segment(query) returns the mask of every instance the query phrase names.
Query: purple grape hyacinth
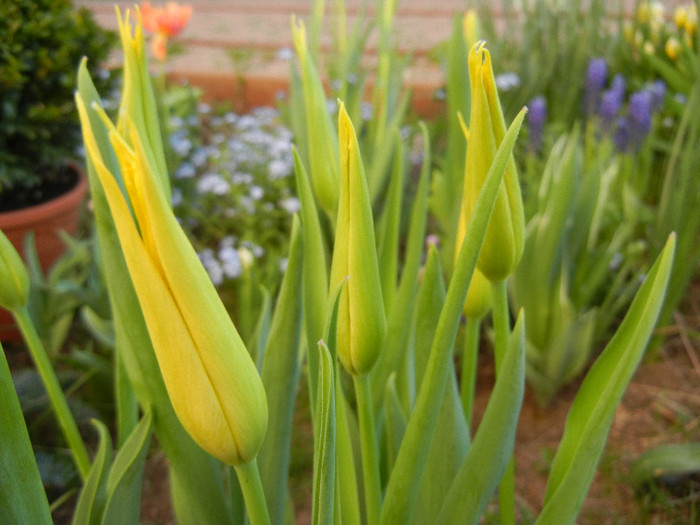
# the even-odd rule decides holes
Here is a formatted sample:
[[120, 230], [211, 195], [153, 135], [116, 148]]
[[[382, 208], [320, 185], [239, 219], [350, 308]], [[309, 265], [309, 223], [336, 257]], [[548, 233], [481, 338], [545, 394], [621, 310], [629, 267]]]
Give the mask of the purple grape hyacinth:
[[606, 83], [608, 71], [608, 66], [606, 60], [602, 58], [594, 58], [589, 63], [586, 75], [586, 82], [584, 98], [584, 108], [586, 115], [590, 116], [595, 115], [602, 95], [602, 91]]
[[541, 150], [543, 143], [543, 136], [544, 126], [547, 119], [547, 104], [546, 99], [542, 96], [538, 96], [533, 99], [528, 106], [529, 110], [528, 116], [529, 146], [532, 151], [537, 152]]
[[627, 109], [625, 116], [618, 119], [617, 126], [613, 139], [615, 145], [619, 151], [624, 152], [636, 151], [640, 148], [644, 140], [648, 135], [651, 129], [653, 110], [653, 96], [651, 90], [645, 89], [634, 93], [630, 96]]
[[601, 100], [598, 109], [598, 115], [600, 116], [603, 129], [607, 131], [610, 129], [615, 118], [618, 114], [624, 103], [626, 88], [626, 81], [623, 75], [617, 74], [612, 80], [611, 87], [602, 94]]

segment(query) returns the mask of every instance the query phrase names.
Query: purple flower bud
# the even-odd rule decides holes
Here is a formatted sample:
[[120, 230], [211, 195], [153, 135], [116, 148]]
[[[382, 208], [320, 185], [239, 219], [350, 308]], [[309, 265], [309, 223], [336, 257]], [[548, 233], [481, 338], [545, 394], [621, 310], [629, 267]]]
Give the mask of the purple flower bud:
[[614, 145], [619, 152], [624, 152], [628, 151], [630, 143], [629, 121], [624, 117], [619, 117], [615, 123], [615, 129], [612, 138]]
[[605, 84], [607, 78], [608, 68], [606, 60], [601, 58], [591, 59], [589, 63], [586, 76], [586, 82], [584, 98], [585, 110], [587, 115], [594, 115], [600, 100], [602, 90]]
[[547, 103], [545, 97], [539, 96], [532, 100], [528, 106], [529, 111], [528, 116], [529, 142], [531, 150], [538, 151], [542, 148], [544, 125], [547, 119]]
[[651, 103], [651, 109], [652, 113], [659, 111], [663, 105], [665, 98], [667, 89], [664, 80], [658, 80], [653, 83], [647, 88], [650, 93], [652, 98]]
[[604, 130], [609, 130], [615, 117], [617, 116], [624, 102], [626, 86], [625, 78], [620, 73], [614, 77], [610, 88], [603, 93], [600, 103], [598, 112], [601, 118]]
[[648, 91], [644, 90], [632, 94], [629, 100], [628, 109], [629, 119], [635, 134], [643, 134], [645, 137], [651, 129], [652, 109], [652, 94]]
[[617, 149], [622, 152], [627, 152], [639, 149], [651, 130], [652, 112], [652, 95], [650, 91], [646, 90], [642, 90], [631, 95], [629, 100], [626, 114], [624, 118], [618, 119], [616, 129], [613, 138], [614, 143]]

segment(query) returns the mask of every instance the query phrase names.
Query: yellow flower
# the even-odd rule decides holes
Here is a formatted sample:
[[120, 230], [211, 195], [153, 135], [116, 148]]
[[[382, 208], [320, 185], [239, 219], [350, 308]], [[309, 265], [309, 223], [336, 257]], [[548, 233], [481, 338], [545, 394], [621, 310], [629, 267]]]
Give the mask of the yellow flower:
[[688, 18], [688, 13], [687, 8], [683, 6], [680, 6], [675, 9], [673, 17], [674, 22], [678, 29], [684, 29], [686, 23]]
[[[505, 136], [506, 127], [498, 96], [489, 53], [485, 48], [485, 41], [475, 43], [470, 52], [468, 60], [471, 91], [471, 110], [465, 169], [464, 191], [457, 238], [458, 244], [463, 239], [481, 188], [495, 156], [498, 147]], [[522, 255], [524, 239], [524, 212], [516, 168], [511, 154], [485, 237], [477, 266], [489, 281], [502, 281], [514, 271]]]
[[366, 178], [354, 128], [343, 104], [340, 105], [339, 118], [340, 170], [341, 175], [336, 232], [330, 280], [332, 291], [347, 279], [340, 296], [337, 332], [338, 355], [343, 365], [350, 374], [359, 375], [369, 372], [376, 360], [383, 340], [386, 324], [376, 249], [372, 214]]
[[[121, 114], [119, 130], [113, 125], [102, 111], [98, 110], [109, 131], [110, 141], [120, 167], [125, 189], [123, 193], [114, 175], [106, 166], [103, 156], [111, 153], [100, 150], [93, 132], [87, 107], [78, 93], [76, 100], [81, 120], [86, 148], [108, 202], [125, 259], [142, 311], [172, 405], [184, 428], [203, 449], [224, 462], [234, 465], [254, 460], [267, 428], [267, 403], [263, 385], [257, 370], [206, 272], [172, 212], [155, 167], [145, 131], [134, 124], [129, 114]], [[138, 89], [130, 95], [140, 96]]]
[[464, 14], [462, 22], [466, 46], [470, 47], [479, 40], [480, 26], [478, 16], [475, 10], [471, 9]]
[[679, 42], [675, 37], [672, 37], [667, 40], [665, 47], [665, 50], [667, 55], [671, 60], [675, 61], [678, 57], [681, 50], [681, 46]]
[[687, 35], [691, 37], [695, 35], [697, 31], [698, 20], [697, 7], [693, 3], [688, 11], [688, 15], [685, 24], [685, 30]]

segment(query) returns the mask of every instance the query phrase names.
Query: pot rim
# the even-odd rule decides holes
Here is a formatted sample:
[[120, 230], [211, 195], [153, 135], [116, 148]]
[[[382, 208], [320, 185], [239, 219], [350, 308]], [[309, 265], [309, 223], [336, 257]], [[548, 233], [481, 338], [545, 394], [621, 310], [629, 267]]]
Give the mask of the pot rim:
[[84, 169], [76, 162], [72, 160], [67, 160], [67, 166], [78, 174], [78, 179], [75, 185], [67, 192], [57, 197], [46, 202], [7, 212], [0, 212], [0, 225], [3, 229], [12, 228], [18, 225], [27, 223], [27, 215], [30, 214], [34, 216], [32, 222], [38, 222], [62, 212], [67, 207], [73, 207], [77, 206], [82, 202], [86, 195], [88, 190], [88, 184], [86, 175]]

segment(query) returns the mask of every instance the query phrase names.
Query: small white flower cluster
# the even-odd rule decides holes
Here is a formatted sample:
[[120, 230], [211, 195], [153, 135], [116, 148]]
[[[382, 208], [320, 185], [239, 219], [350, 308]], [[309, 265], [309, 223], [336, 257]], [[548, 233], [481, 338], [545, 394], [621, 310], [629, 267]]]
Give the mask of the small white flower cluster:
[[300, 210], [299, 200], [295, 197], [293, 170], [294, 164], [291, 146], [292, 132], [280, 124], [278, 111], [273, 108], [259, 108], [244, 116], [231, 112], [220, 113], [210, 106], [199, 103], [196, 114], [171, 119], [170, 147], [176, 162], [173, 173], [173, 205], [177, 216], [198, 251], [201, 260], [215, 285], [219, 286], [242, 275], [245, 261], [249, 259], [262, 268], [262, 279], [278, 280], [283, 272], [287, 253], [290, 216]]

